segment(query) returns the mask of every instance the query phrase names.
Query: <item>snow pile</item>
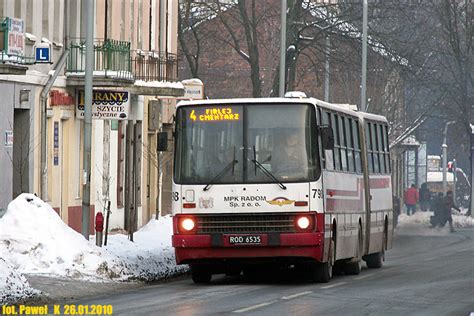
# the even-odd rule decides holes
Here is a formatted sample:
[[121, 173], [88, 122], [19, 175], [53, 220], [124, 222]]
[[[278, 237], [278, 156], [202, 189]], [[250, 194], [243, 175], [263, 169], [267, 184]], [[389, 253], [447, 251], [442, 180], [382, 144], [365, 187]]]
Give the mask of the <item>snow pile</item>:
[[25, 277], [18, 273], [13, 266], [9, 264], [2, 258], [0, 258], [0, 304], [16, 303], [22, 300], [27, 299], [31, 299], [39, 296], [41, 293], [31, 287]]
[[[117, 280], [121, 281], [136, 280], [151, 281], [173, 276], [187, 271], [187, 266], [176, 266], [173, 248], [171, 246], [172, 222], [170, 216], [151, 221], [139, 231], [134, 234], [134, 242], [130, 242], [125, 235], [110, 235], [108, 239], [108, 246], [103, 248], [96, 247], [93, 238], [89, 241], [85, 240], [82, 235], [67, 226], [50, 206], [34, 195], [30, 194], [22, 194], [9, 204], [6, 214], [0, 220], [0, 258], [8, 258], [11, 266], [20, 273], [39, 274], [47, 274], [94, 281], [109, 280]], [[11, 268], [0, 268], [0, 275], [10, 275]], [[26, 280], [23, 281], [22, 285], [27, 286]]]
[[108, 244], [105, 248], [108, 252], [115, 255], [120, 258], [124, 267], [133, 272], [131, 279], [135, 278], [141, 280], [150, 281], [162, 279], [186, 272], [189, 268], [186, 266], [177, 266], [175, 262], [174, 250], [171, 245], [172, 225], [172, 220], [170, 216], [165, 216], [158, 220], [154, 219], [134, 234], [134, 243], [130, 242], [126, 235], [113, 235], [108, 237]]
[[[396, 230], [396, 234], [411, 235], [442, 235], [449, 234], [449, 223], [446, 223], [445, 227], [439, 228], [431, 228], [430, 217], [434, 215], [434, 213], [429, 211], [425, 212], [418, 211], [414, 214], [410, 216], [404, 214], [400, 214], [398, 220], [398, 224]], [[453, 221], [453, 226], [456, 228], [474, 228], [474, 218], [460, 214], [454, 210], [452, 215]]]
[[34, 273], [51, 274], [77, 278], [86, 275], [93, 276], [97, 274], [97, 269], [102, 262], [115, 260], [113, 256], [92, 245], [78, 233], [66, 225], [52, 208], [37, 197], [30, 194], [23, 194], [9, 204], [7, 212], [0, 220], [0, 238], [3, 242], [0, 246], [1, 257], [8, 257], [13, 265], [22, 273]]

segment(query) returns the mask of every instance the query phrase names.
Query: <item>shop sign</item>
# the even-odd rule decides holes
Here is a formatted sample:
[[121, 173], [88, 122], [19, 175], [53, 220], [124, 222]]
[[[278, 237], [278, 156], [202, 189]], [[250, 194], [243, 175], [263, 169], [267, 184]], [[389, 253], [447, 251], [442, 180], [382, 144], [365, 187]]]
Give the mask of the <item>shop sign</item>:
[[13, 131], [9, 130], [7, 130], [5, 131], [4, 142], [4, 146], [7, 147], [12, 147], [13, 145], [14, 138], [13, 137]]
[[9, 17], [7, 21], [8, 42], [7, 49], [7, 54], [10, 55], [20, 55], [20, 56], [24, 55], [24, 45], [25, 47], [24, 39], [25, 25], [23, 19], [13, 18]]
[[190, 79], [186, 80], [183, 80], [182, 82], [184, 89], [184, 96], [179, 98], [180, 99], [186, 99], [184, 100], [192, 99], [190, 100], [204, 99], [204, 87], [202, 81], [201, 81], [197, 79]]
[[[92, 116], [93, 119], [111, 120], [125, 120], [129, 117], [130, 99], [130, 94], [128, 91], [108, 90], [93, 90], [92, 101], [93, 101]], [[78, 98], [76, 114], [77, 117], [83, 119], [84, 117], [84, 99], [85, 97], [83, 89], [78, 92]]]
[[54, 130], [53, 149], [53, 162], [54, 166], [58, 166], [59, 164], [59, 123], [60, 122], [56, 121], [54, 123]]
[[75, 105], [75, 101], [73, 96], [72, 96], [66, 92], [62, 92], [58, 90], [52, 90], [50, 93], [50, 106], [56, 106], [65, 105], [63, 106]]

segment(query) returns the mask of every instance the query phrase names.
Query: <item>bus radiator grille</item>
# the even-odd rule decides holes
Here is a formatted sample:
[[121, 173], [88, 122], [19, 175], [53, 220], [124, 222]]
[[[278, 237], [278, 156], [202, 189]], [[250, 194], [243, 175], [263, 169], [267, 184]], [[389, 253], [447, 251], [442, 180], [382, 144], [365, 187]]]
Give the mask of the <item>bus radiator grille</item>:
[[287, 232], [294, 232], [294, 215], [284, 214], [252, 214], [250, 215], [219, 215], [199, 216], [198, 221], [198, 226], [197, 230], [198, 234], [223, 233], [257, 233], [278, 232], [282, 233]]

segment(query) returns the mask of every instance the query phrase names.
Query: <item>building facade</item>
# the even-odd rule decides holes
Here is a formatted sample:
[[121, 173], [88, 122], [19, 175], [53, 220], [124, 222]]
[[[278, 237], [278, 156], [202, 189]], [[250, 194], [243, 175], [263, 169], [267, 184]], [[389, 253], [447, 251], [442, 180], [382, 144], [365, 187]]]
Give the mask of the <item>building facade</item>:
[[[21, 192], [35, 192], [56, 210], [63, 220], [76, 230], [81, 232], [83, 177], [83, 110], [85, 65], [86, 1], [48, 0], [2, 0], [0, 4], [0, 15], [3, 21], [3, 50], [0, 71], [0, 107], [3, 115], [0, 119], [0, 130], [4, 136], [0, 158], [0, 164], [3, 176], [0, 180], [0, 208], [6, 209], [9, 202]], [[178, 2], [168, 0], [95, 0], [94, 5], [94, 50], [92, 147], [91, 176], [91, 232], [95, 212], [104, 211], [110, 201], [110, 229], [128, 229], [132, 231], [143, 225], [160, 211], [160, 160], [156, 150], [157, 134], [173, 114], [175, 99], [185, 93], [177, 74], [177, 24]], [[18, 44], [23, 35], [23, 47], [13, 54], [10, 48]], [[37, 63], [47, 55], [51, 63]], [[12, 21], [20, 25], [15, 31], [10, 26]], [[18, 41], [11, 41], [10, 36], [18, 36]]]

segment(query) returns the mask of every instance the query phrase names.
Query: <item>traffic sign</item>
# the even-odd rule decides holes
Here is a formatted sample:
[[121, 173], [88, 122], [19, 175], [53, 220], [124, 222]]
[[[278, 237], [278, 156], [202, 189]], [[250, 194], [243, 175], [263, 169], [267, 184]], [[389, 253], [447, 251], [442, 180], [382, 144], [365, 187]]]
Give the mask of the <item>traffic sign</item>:
[[49, 45], [47, 46], [39, 46], [35, 47], [35, 59], [36, 63], [50, 63], [51, 59], [50, 52], [50, 47]]

